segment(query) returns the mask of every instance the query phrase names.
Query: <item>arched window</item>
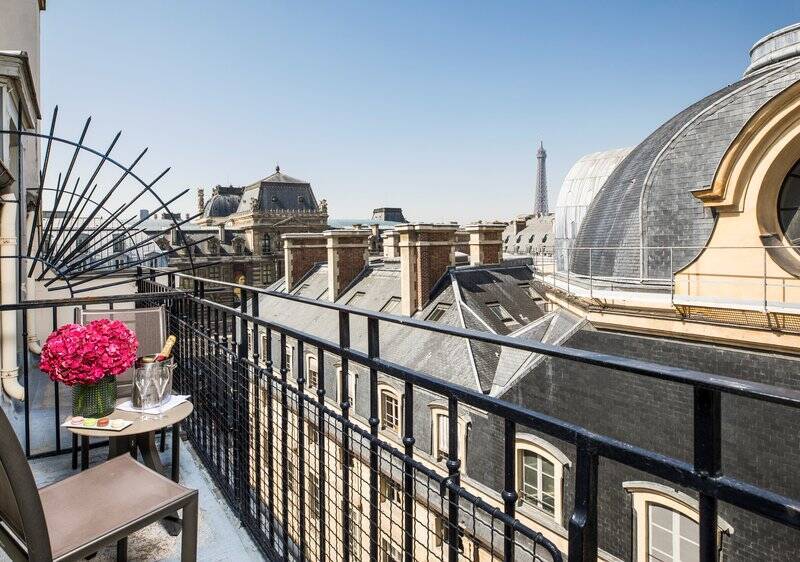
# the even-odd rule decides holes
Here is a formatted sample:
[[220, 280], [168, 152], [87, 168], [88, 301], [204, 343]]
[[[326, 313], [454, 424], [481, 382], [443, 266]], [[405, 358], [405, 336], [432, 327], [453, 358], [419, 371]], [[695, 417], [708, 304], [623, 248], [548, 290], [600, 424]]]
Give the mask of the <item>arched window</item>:
[[402, 436], [402, 394], [387, 384], [379, 384], [378, 388], [380, 429], [388, 433], [399, 437]]
[[[445, 463], [449, 457], [449, 421], [448, 410], [446, 406], [438, 404], [431, 404], [431, 453], [437, 462]], [[466, 473], [467, 443], [468, 435], [471, 425], [469, 421], [459, 417], [458, 422], [458, 457], [462, 460], [461, 469], [462, 473]]]
[[[679, 491], [664, 485], [650, 482], [633, 481], [624, 483], [623, 487], [632, 495], [635, 547], [634, 561], [639, 562], [667, 561], [674, 562], [695, 562], [699, 560], [699, 510], [697, 500]], [[718, 538], [720, 545], [724, 535], [733, 535], [733, 528], [722, 519], [718, 519]]]
[[308, 388], [315, 391], [318, 386], [319, 381], [318, 376], [318, 366], [317, 357], [312, 354], [306, 354], [306, 374], [307, 384]]
[[778, 210], [779, 222], [785, 236], [791, 245], [800, 245], [800, 161], [798, 161], [786, 177], [781, 188], [778, 198]]
[[520, 508], [533, 508], [548, 515], [561, 525], [562, 519], [563, 489], [563, 481], [564, 469], [570, 467], [570, 462], [561, 451], [546, 441], [533, 435], [524, 434], [517, 437], [517, 492], [519, 497], [518, 501]]
[[[348, 369], [348, 393], [346, 397], [350, 404], [350, 413], [351, 415], [355, 414], [356, 408], [356, 396], [358, 377], [358, 372], [352, 369]], [[341, 407], [341, 403], [345, 400], [342, 383], [342, 369], [340, 364], [336, 368], [336, 379], [337, 391], [335, 407], [338, 409]]]

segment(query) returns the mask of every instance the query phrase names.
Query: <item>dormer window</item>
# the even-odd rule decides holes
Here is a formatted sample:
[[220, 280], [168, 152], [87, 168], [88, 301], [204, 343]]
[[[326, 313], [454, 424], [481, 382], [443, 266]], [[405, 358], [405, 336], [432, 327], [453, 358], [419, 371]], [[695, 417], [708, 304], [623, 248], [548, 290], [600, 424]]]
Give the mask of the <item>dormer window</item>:
[[504, 306], [499, 303], [495, 302], [493, 303], [488, 303], [487, 306], [492, 313], [507, 326], [511, 327], [517, 325], [517, 321], [513, 318]]
[[305, 203], [305, 199], [304, 196], [300, 195], [297, 198], [299, 204], [301, 204]]
[[239, 239], [235, 239], [233, 242], [234, 253], [237, 255], [243, 255], [244, 251], [244, 244], [243, 240]]
[[425, 319], [433, 322], [440, 320], [451, 306], [449, 303], [438, 303]]

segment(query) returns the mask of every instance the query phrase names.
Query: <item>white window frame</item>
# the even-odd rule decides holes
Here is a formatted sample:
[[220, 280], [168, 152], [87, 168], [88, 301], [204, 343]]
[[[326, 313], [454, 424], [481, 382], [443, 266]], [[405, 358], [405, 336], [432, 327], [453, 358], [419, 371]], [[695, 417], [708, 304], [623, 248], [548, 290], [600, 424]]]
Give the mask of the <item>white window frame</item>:
[[[564, 453], [545, 440], [530, 434], [518, 434], [515, 448], [517, 492], [519, 496], [518, 509], [523, 512], [538, 513], [550, 518], [560, 525], [562, 524], [564, 495], [563, 491], [564, 485], [564, 471], [570, 467], [571, 463]], [[530, 452], [553, 464], [553, 479], [554, 513], [552, 514], [524, 500], [522, 492], [524, 475], [523, 468], [523, 452]]]
[[[318, 359], [316, 355], [312, 353], [306, 353], [306, 389], [312, 394], [316, 394], [319, 378]], [[317, 380], [312, 383], [310, 374], [313, 371]], [[313, 364], [313, 370], [312, 367], [312, 362]]]
[[[290, 343], [287, 340], [285, 347], [286, 369], [287, 379], [294, 379], [293, 349]], [[279, 359], [279, 366], [280, 364], [280, 357]]]
[[[350, 403], [350, 414], [355, 414], [355, 405], [357, 394], [358, 371], [349, 370], [348, 373], [349, 397], [351, 398]], [[336, 386], [337, 390], [336, 397], [336, 406], [339, 410], [343, 401], [343, 394], [341, 386], [342, 376], [342, 368], [340, 364], [336, 368]]]
[[[430, 404], [431, 416], [431, 454], [436, 461], [444, 464], [447, 460], [448, 447], [443, 447], [441, 443], [443, 435], [441, 431], [446, 431], [448, 441], [449, 439], [449, 412], [446, 406], [438, 404]], [[461, 460], [461, 470], [464, 474], [467, 468], [466, 463], [469, 431], [471, 427], [471, 423], [459, 416], [458, 421], [458, 453]], [[444, 424], [442, 429], [441, 424]]]
[[321, 514], [319, 496], [320, 482], [319, 477], [316, 472], [310, 470], [309, 474], [308, 499], [309, 513], [312, 524], [316, 529]]
[[267, 360], [267, 336], [266, 331], [259, 331], [260, 341], [261, 342], [260, 351], [259, 364], [266, 366]]
[[[629, 481], [623, 483], [623, 487], [632, 497], [633, 520], [635, 527], [635, 546], [634, 561], [639, 562], [648, 562], [649, 558], [650, 520], [650, 506], [660, 506], [685, 516], [699, 524], [699, 504], [697, 500], [686, 494], [666, 485], [644, 481]], [[725, 535], [733, 535], [734, 531], [733, 527], [722, 518], [718, 518], [718, 540], [721, 545]]]
[[[379, 427], [381, 431], [393, 436], [402, 437], [403, 431], [403, 394], [391, 386], [385, 383], [380, 383], [377, 388], [378, 394], [378, 401], [380, 426]], [[397, 405], [396, 424], [396, 428], [388, 427], [385, 422], [385, 418], [386, 414], [384, 404], [384, 397], [396, 400]]]
[[381, 562], [392, 562], [396, 561], [399, 562], [403, 559], [400, 546], [389, 537], [381, 537], [381, 556], [380, 558]]

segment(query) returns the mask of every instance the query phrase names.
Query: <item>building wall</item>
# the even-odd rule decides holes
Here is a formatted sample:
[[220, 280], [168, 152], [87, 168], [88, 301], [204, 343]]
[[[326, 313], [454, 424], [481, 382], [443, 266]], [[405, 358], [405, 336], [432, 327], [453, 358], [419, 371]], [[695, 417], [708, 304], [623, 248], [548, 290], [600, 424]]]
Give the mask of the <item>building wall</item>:
[[0, 40], [0, 50], [27, 51], [37, 94], [40, 94], [40, 9], [38, 0], [0, 0]]
[[[250, 387], [251, 429], [251, 485], [262, 488], [262, 500], [273, 507], [282, 521], [282, 415], [281, 386], [274, 383], [272, 414], [265, 385], [261, 388], [256, 409], [255, 388]], [[495, 426], [487, 415], [462, 406], [459, 412], [459, 426], [464, 433], [458, 447], [462, 454], [461, 483], [465, 489], [501, 510], [502, 467], [495, 461], [503, 456], [493, 450], [502, 442], [502, 422]], [[442, 512], [442, 497], [437, 483], [428, 481], [417, 474], [417, 487], [415, 511], [415, 560], [447, 560], [447, 550], [437, 533], [436, 521]], [[339, 423], [326, 414], [326, 525], [328, 529], [328, 556], [342, 549], [341, 515], [343, 459]], [[353, 508], [361, 522], [357, 529], [357, 542], [361, 550], [361, 560], [368, 559], [369, 537], [369, 444], [357, 435], [352, 439], [351, 493]], [[415, 458], [444, 477], [447, 473], [445, 462], [433, 457], [433, 408], [447, 405], [443, 398], [427, 391], [414, 388], [414, 414]], [[291, 537], [299, 543], [300, 521], [298, 469], [301, 446], [298, 433], [297, 394], [289, 390], [287, 397], [287, 454], [294, 477], [290, 476], [289, 524]], [[491, 537], [483, 523], [464, 524], [464, 551], [458, 559], [474, 561], [501, 560], [502, 535], [498, 528]], [[369, 371], [351, 362], [349, 366], [350, 377], [356, 377], [354, 403], [349, 418], [359, 427], [369, 432]], [[519, 509], [517, 518], [526, 526], [542, 533], [566, 552], [567, 528], [549, 521], [546, 515], [524, 507]], [[402, 512], [400, 507], [385, 500], [381, 486], [379, 517], [379, 540], [390, 538], [399, 549], [402, 545]], [[323, 381], [327, 407], [340, 413], [338, 392], [341, 361], [337, 356], [325, 354]], [[316, 420], [316, 410], [308, 401], [305, 405], [305, 430], [306, 506], [309, 505], [308, 491], [313, 475], [319, 477], [317, 445], [308, 439], [309, 419]], [[260, 364], [267, 366], [266, 348], [270, 343], [273, 373], [278, 378], [281, 359], [280, 336], [274, 332], [268, 345], [264, 331], [259, 331]], [[397, 457], [383, 456], [379, 464], [382, 476], [402, 485], [401, 463]], [[298, 348], [294, 340], [287, 338], [287, 361], [292, 360], [286, 376], [289, 386], [296, 388]], [[403, 384], [379, 373], [379, 387], [387, 385], [402, 397]], [[381, 438], [399, 451], [403, 448], [399, 435], [381, 430]], [[272, 461], [273, 495], [269, 503], [268, 475], [270, 457]], [[304, 346], [304, 366], [309, 356], [317, 357], [316, 348]], [[618, 562], [617, 558], [601, 552], [600, 561]], [[316, 552], [316, 537], [307, 536], [311, 552]], [[272, 451], [267, 450], [269, 428], [272, 428]], [[306, 510], [306, 533], [316, 528], [309, 526], [310, 515]], [[248, 332], [248, 348], [252, 353], [253, 332]], [[310, 399], [317, 399], [316, 392], [306, 387]], [[462, 520], [469, 519], [469, 509], [462, 509]], [[261, 467], [258, 483], [255, 474], [257, 465]], [[258, 447], [255, 440], [256, 431], [260, 432]]]
[[[692, 460], [692, 391], [687, 387], [586, 365], [578, 366], [565, 360], [547, 359], [502, 398], [540, 412], [687, 462]], [[800, 495], [795, 468], [800, 459], [795, 446], [787, 446], [797, 436], [800, 416], [786, 408], [725, 395], [722, 402], [723, 452], [723, 471], [727, 474], [791, 497]], [[608, 333], [580, 331], [564, 344], [569, 347], [609, 353], [797, 389], [800, 385], [796, 375], [800, 366], [800, 359], [662, 339]], [[723, 539], [726, 561], [774, 560], [793, 560], [800, 556], [800, 549], [794, 531], [728, 505], [720, 503], [720, 516], [734, 528], [734, 535]], [[599, 480], [599, 541], [601, 548], [625, 560], [632, 559], [631, 498], [621, 484], [627, 481], [643, 480], [659, 482], [651, 476], [607, 460], [601, 460]], [[471, 435], [470, 451], [480, 451], [480, 455], [468, 458], [472, 476], [495, 490], [502, 486], [502, 473], [492, 459], [500, 458], [503, 431], [502, 420], [491, 418], [477, 421]], [[573, 473], [566, 471], [564, 491], [564, 526], [571, 509], [574, 484]], [[574, 463], [574, 447], [541, 435], [565, 454]]]

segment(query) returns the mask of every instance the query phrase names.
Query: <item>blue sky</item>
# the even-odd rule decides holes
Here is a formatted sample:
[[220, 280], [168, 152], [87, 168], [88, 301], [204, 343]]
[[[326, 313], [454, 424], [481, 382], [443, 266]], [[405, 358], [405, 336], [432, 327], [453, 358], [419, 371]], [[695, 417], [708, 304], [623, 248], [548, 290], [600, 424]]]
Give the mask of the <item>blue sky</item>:
[[191, 186], [181, 210], [195, 210], [194, 188], [225, 184], [244, 185], [269, 174], [277, 162], [287, 174], [311, 181], [318, 198], [327, 198], [332, 217], [365, 218], [375, 206], [402, 206], [410, 220], [504, 219], [531, 210], [535, 177], [535, 151], [541, 139], [547, 148], [551, 204], [570, 165], [584, 153], [636, 144], [663, 121], [693, 101], [741, 77], [753, 42], [770, 31], [800, 20], [798, 1], [654, 2], [304, 2], [140, 0], [136, 2], [79, 1], [49, 3], [42, 17], [42, 103], [47, 121], [54, 105], [59, 104], [61, 133], [74, 136], [87, 115], [94, 117], [88, 142], [105, 146], [117, 130], [124, 130], [117, 154], [129, 160], [142, 148], [151, 147], [142, 167], [148, 177], [171, 165], [160, 187], [167, 196]]

